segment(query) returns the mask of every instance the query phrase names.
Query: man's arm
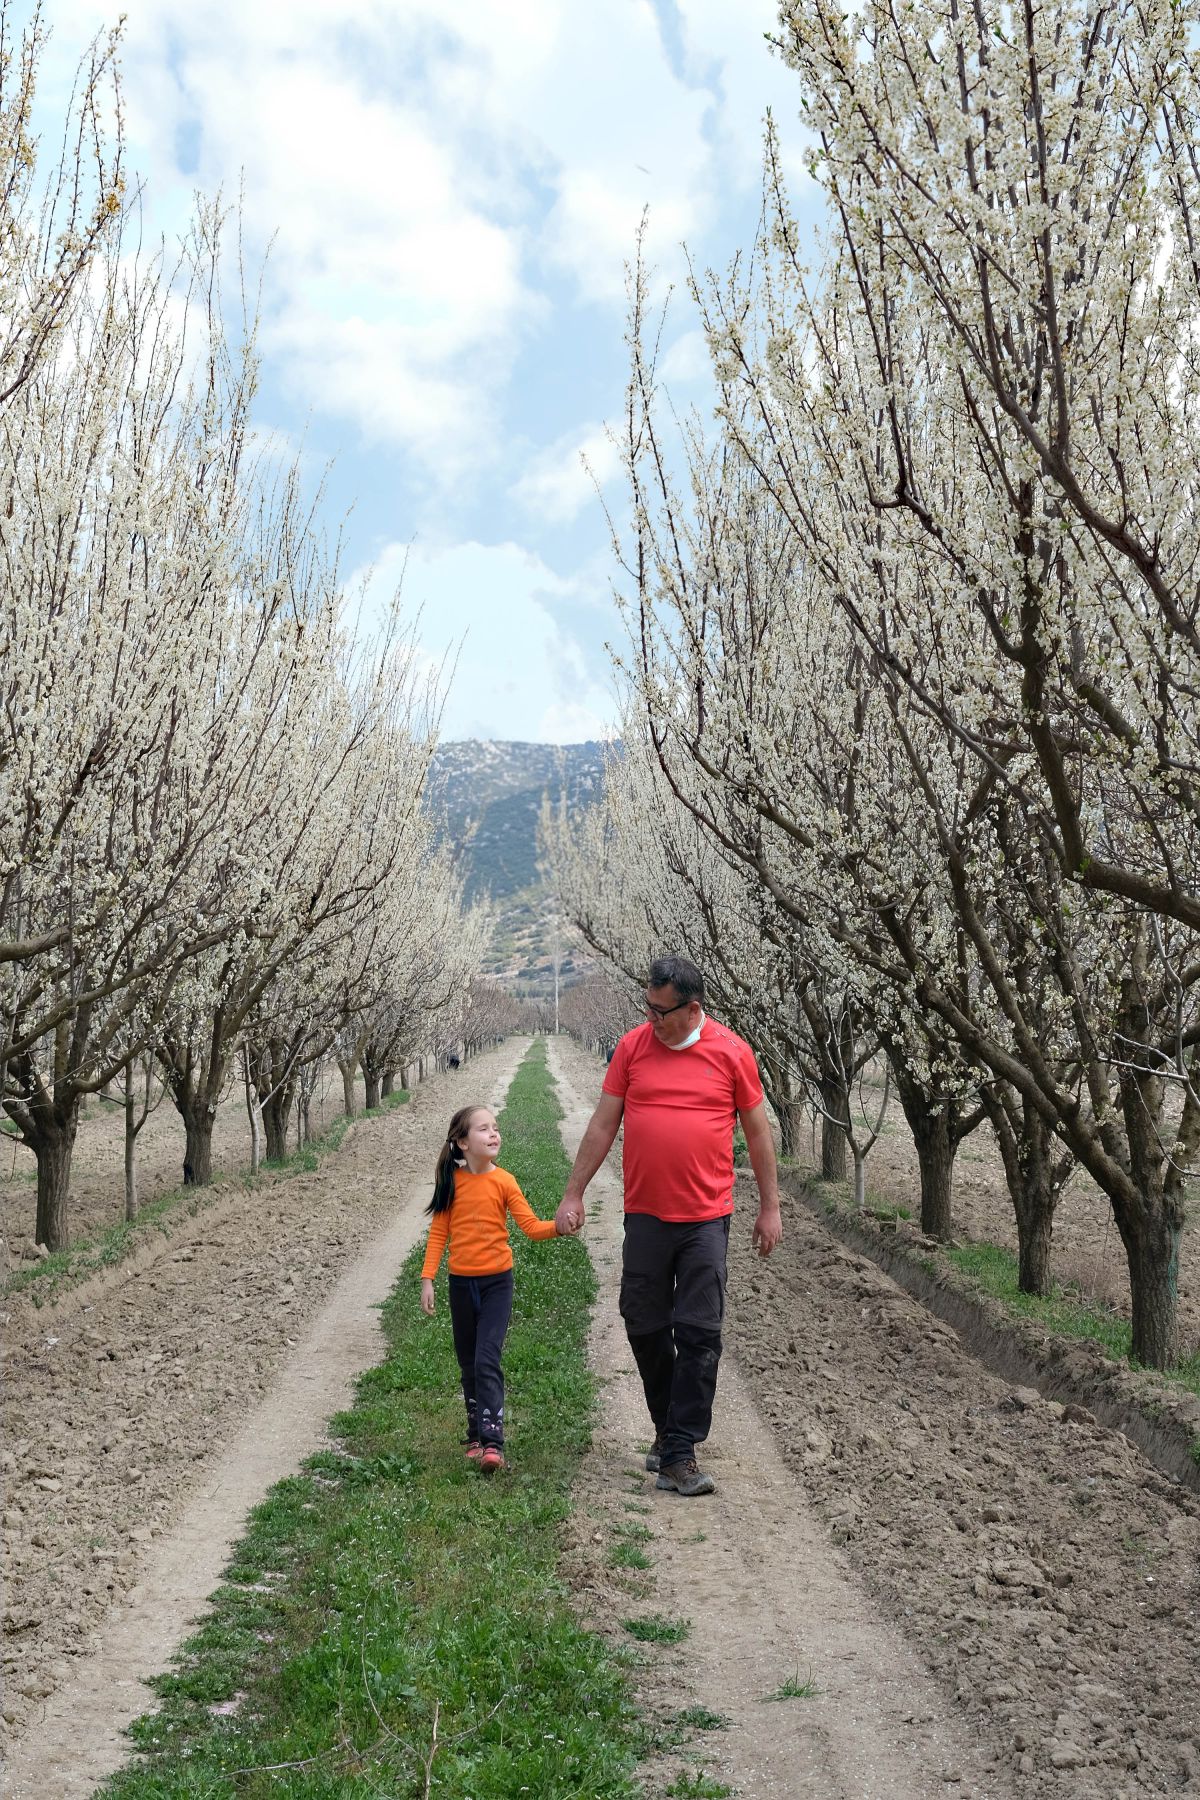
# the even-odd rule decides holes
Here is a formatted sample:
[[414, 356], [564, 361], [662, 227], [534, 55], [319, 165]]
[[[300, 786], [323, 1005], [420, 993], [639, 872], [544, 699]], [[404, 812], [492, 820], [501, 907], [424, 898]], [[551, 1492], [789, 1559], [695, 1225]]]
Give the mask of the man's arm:
[[583, 1195], [588, 1184], [608, 1155], [620, 1126], [623, 1113], [623, 1098], [603, 1093], [582, 1138], [572, 1170], [564, 1191], [564, 1197], [556, 1214], [556, 1223], [562, 1233], [574, 1231], [582, 1225], [584, 1217]]
[[782, 1230], [774, 1142], [764, 1103], [738, 1113], [760, 1197], [760, 1209], [752, 1232], [752, 1244], [763, 1258], [768, 1257], [781, 1240]]

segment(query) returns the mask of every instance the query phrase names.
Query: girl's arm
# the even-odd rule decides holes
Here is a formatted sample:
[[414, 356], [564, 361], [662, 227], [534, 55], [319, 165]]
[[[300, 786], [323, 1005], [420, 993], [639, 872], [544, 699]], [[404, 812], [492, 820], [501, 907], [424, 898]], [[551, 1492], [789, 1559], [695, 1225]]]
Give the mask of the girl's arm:
[[451, 1209], [447, 1209], [434, 1215], [431, 1221], [424, 1260], [421, 1273], [421, 1306], [423, 1311], [432, 1316], [434, 1309], [434, 1289], [433, 1284], [449, 1238]]
[[559, 1235], [555, 1220], [542, 1220], [533, 1211], [529, 1203], [514, 1180], [506, 1196], [509, 1211], [524, 1235], [535, 1241], [548, 1239]]

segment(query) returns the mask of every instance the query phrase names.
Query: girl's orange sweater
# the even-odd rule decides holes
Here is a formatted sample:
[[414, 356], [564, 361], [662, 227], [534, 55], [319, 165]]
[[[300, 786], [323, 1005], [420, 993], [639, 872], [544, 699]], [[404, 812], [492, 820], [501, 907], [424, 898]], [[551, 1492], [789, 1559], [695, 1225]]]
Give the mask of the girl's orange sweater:
[[538, 1219], [511, 1174], [497, 1167], [475, 1175], [464, 1167], [456, 1168], [454, 1198], [449, 1208], [432, 1217], [421, 1278], [435, 1278], [448, 1240], [450, 1245], [449, 1272], [453, 1275], [474, 1276], [496, 1274], [512, 1268], [513, 1259], [507, 1233], [507, 1216], [510, 1212], [524, 1235], [538, 1241], [556, 1236], [555, 1222]]

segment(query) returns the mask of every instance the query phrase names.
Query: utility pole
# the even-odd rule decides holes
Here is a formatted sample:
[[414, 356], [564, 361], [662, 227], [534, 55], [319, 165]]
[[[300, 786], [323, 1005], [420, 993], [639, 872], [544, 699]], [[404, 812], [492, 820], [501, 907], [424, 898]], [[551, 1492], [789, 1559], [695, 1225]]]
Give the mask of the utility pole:
[[553, 955], [554, 977], [554, 1032], [556, 1036], [560, 1034], [559, 1009], [561, 952], [559, 912], [556, 899], [553, 920]]

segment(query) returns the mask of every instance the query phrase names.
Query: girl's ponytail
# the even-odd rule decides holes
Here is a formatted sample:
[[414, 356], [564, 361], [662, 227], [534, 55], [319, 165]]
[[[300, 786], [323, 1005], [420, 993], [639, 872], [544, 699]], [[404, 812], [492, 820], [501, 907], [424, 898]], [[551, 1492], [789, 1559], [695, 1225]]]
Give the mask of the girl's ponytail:
[[459, 1109], [452, 1118], [436, 1164], [433, 1196], [426, 1210], [427, 1214], [436, 1215], [449, 1209], [453, 1202], [455, 1189], [455, 1173], [459, 1151], [459, 1141], [467, 1135], [474, 1112], [481, 1109], [476, 1105]]

